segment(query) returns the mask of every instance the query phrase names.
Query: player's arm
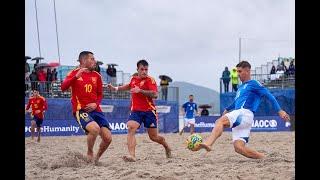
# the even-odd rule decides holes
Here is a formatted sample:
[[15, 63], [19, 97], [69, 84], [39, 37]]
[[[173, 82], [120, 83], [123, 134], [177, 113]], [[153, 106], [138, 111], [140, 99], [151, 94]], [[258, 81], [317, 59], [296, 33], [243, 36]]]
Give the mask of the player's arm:
[[99, 103], [100, 105], [103, 97], [103, 89], [101, 76], [99, 76], [97, 80], [97, 98], [96, 103], [98, 107]]
[[197, 104], [195, 104], [195, 109], [196, 115], [200, 115], [200, 112], [198, 110]]
[[31, 101], [30, 98], [26, 107], [26, 111], [28, 111], [31, 105]]
[[130, 90], [130, 84], [126, 84], [121, 86], [117, 86], [117, 87], [114, 86], [109, 83], [107, 86], [108, 89], [115, 91], [121, 91]]
[[74, 82], [79, 78], [80, 78], [83, 72], [89, 70], [86, 68], [80, 68], [75, 74], [74, 71], [71, 71], [67, 76], [61, 85], [61, 90], [64, 91], [68, 89], [69, 89], [69, 88], [72, 84]]
[[275, 97], [272, 95], [268, 89], [264, 87], [259, 83], [256, 84], [252, 86], [254, 87], [254, 88], [256, 92], [257, 92], [261, 95], [266, 96], [267, 99], [272, 102], [273, 107], [277, 112], [281, 118], [287, 121], [291, 120], [290, 119], [289, 115], [283, 110], [281, 108]]
[[62, 82], [61, 86], [61, 90], [64, 91], [68, 89], [69, 89], [69, 88], [73, 82], [77, 80], [77, 78], [74, 73], [70, 72], [66, 77], [64, 81]]
[[156, 98], [158, 97], [158, 93], [156, 91], [150, 90], [146, 90], [140, 89], [140, 91], [139, 92], [144, 95], [149, 97], [157, 99]]
[[148, 97], [156, 99], [158, 96], [157, 84], [156, 83], [154, 79], [152, 78], [151, 78], [146, 82], [147, 84], [147, 90], [141, 89], [137, 86], [136, 86], [129, 91], [132, 93], [140, 93]]
[[48, 109], [48, 105], [46, 99], [43, 99], [44, 103], [43, 101], [44, 105], [43, 106], [43, 111], [46, 111]]

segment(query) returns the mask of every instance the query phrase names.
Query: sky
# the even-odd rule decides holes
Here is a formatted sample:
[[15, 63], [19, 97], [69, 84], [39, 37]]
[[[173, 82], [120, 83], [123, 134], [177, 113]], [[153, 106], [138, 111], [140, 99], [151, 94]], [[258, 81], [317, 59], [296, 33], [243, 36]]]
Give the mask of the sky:
[[[119, 65], [116, 69], [133, 74], [136, 70], [136, 62], [141, 59], [146, 59], [149, 63], [149, 75], [153, 76], [159, 84], [158, 76], [162, 74], [168, 75], [175, 81], [184, 81], [219, 91], [220, 85], [219, 80], [225, 67], [233, 68], [239, 61], [239, 40], [241, 36], [241, 60], [246, 60], [250, 62], [253, 69], [280, 57], [295, 57], [295, 0], [289, 0], [197, 0], [97, 0], [93, 1], [87, 0], [55, 0], [61, 65], [78, 65], [76, 61], [80, 52], [84, 50], [92, 51], [96, 59], [105, 62], [103, 66], [108, 63], [115, 63]], [[43, 62], [49, 62], [58, 61], [57, 35], [56, 31], [53, 0], [37, 0], [37, 8], [41, 55], [45, 58]], [[36, 18], [35, 0], [25, 0], [25, 55], [33, 57], [39, 56], [39, 49]]]

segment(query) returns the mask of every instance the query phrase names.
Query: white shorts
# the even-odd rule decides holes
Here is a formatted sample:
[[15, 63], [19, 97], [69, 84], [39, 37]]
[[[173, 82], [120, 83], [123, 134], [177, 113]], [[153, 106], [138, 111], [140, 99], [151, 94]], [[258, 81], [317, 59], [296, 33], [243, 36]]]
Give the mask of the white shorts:
[[195, 118], [189, 118], [191, 119], [187, 118], [184, 118], [184, 126], [186, 126], [190, 127], [191, 124], [195, 125]]
[[245, 142], [246, 143], [248, 143], [249, 136], [253, 121], [254, 114], [249, 110], [247, 109], [237, 109], [239, 110], [235, 110], [226, 114], [225, 114], [228, 118], [230, 122], [230, 128], [232, 128], [232, 137], [233, 141], [237, 140], [241, 140]]

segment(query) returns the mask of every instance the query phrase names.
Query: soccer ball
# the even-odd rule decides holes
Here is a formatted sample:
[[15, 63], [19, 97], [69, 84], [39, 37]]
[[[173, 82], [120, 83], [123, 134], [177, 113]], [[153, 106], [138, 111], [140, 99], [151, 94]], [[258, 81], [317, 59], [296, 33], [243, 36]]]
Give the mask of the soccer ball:
[[196, 151], [195, 150], [203, 140], [201, 136], [198, 134], [193, 134], [189, 136], [186, 141], [187, 148], [192, 151]]

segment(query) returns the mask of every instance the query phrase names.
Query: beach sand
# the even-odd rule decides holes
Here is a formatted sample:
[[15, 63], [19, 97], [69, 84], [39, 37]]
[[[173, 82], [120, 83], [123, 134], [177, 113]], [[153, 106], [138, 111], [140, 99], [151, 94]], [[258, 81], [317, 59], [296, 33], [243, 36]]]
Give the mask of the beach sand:
[[[111, 144], [100, 160], [100, 164], [96, 165], [85, 161], [86, 149], [86, 136], [50, 137], [42, 137], [40, 144], [29, 137], [25, 139], [25, 179], [33, 180], [38, 179], [76, 180], [83, 179], [89, 180], [94, 179], [108, 180], [119, 179], [126, 179], [130, 180], [141, 179], [173, 180], [186, 179], [190, 180], [223, 179], [250, 179], [254, 180], [259, 179], [295, 179], [295, 136], [294, 132], [251, 132], [248, 146], [266, 154], [266, 158], [260, 160], [250, 159], [238, 154], [234, 150], [230, 132], [224, 132], [214, 145], [213, 150], [207, 154], [205, 150], [194, 152], [187, 149], [184, 143], [189, 134], [185, 133], [181, 136], [178, 134], [162, 134], [172, 149], [173, 158], [167, 159], [163, 147], [153, 142], [149, 139], [147, 134], [136, 134], [137, 141], [136, 152], [137, 162], [124, 162], [121, 157], [127, 154], [126, 135], [113, 135], [113, 140]], [[96, 154], [101, 139], [98, 137], [94, 149]], [[207, 137], [210, 133], [199, 133], [203, 138]]]

